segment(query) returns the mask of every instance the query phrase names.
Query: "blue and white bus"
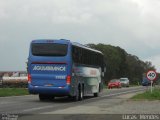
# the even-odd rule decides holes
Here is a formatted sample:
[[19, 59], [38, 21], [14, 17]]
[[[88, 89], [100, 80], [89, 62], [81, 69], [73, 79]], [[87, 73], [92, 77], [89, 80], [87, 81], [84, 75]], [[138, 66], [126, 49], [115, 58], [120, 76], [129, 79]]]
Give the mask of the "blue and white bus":
[[30, 45], [30, 48], [28, 60], [28, 89], [30, 94], [39, 94], [39, 99], [42, 100], [48, 99], [53, 99], [54, 97], [63, 96], [68, 96], [73, 98], [77, 101], [82, 100], [85, 95], [92, 94], [93, 94], [96, 98], [101, 91], [102, 91], [103, 87], [103, 78], [105, 70], [104, 65], [103, 54], [99, 51], [90, 48], [86, 46], [82, 45], [78, 43], [72, 42], [69, 40], [62, 39], [58, 40], [33, 40]]

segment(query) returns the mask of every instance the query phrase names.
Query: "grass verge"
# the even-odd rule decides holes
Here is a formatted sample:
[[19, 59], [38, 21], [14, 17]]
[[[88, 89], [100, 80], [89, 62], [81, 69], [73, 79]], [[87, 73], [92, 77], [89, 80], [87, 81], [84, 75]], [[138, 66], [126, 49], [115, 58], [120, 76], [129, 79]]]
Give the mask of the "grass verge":
[[0, 97], [13, 96], [27, 95], [29, 94], [27, 89], [25, 88], [0, 88]]
[[152, 94], [150, 90], [148, 90], [143, 93], [138, 94], [132, 97], [131, 99], [136, 100], [142, 100], [140, 99], [145, 100], [160, 100], [160, 88], [154, 88], [152, 92]]

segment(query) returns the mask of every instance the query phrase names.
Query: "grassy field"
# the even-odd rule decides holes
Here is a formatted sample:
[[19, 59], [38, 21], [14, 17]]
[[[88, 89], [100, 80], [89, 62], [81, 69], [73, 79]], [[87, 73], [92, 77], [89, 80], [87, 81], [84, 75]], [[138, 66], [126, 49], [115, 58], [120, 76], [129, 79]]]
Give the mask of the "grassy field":
[[148, 90], [143, 93], [138, 94], [132, 97], [131, 99], [138, 100], [142, 99], [147, 100], [160, 100], [160, 88], [157, 88], [153, 89], [153, 90], [152, 94], [150, 90]]
[[29, 94], [27, 89], [25, 88], [0, 88], [0, 97], [13, 96], [27, 95]]

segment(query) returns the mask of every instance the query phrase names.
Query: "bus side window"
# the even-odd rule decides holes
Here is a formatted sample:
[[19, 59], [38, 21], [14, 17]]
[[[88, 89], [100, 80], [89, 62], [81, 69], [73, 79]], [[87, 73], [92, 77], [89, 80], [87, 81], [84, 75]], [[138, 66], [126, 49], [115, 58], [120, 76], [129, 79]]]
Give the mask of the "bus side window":
[[72, 57], [73, 55], [73, 61], [76, 63], [81, 63], [81, 51], [79, 47], [77, 47], [73, 46]]
[[74, 63], [75, 61], [75, 56], [76, 58], [75, 53], [75, 47], [73, 45], [72, 50], [72, 59]]
[[77, 59], [78, 61], [77, 56], [77, 50], [75, 46], [73, 46], [72, 54], [73, 60], [76, 64], [78, 62]]
[[80, 63], [81, 63], [80, 60], [80, 48], [77, 47], [77, 62]]
[[79, 62], [82, 63], [82, 48], [79, 48]]

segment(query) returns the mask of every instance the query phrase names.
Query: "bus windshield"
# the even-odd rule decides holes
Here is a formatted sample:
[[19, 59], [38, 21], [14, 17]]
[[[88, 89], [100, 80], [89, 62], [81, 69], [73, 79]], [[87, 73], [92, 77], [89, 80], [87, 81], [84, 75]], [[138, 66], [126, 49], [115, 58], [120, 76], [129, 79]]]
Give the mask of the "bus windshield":
[[32, 50], [31, 48], [32, 52], [32, 54], [35, 56], [65, 56], [67, 55], [67, 51], [68, 45], [66, 44], [49, 43], [32, 43], [32, 48], [31, 46]]

